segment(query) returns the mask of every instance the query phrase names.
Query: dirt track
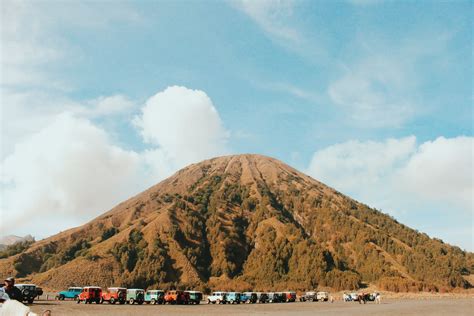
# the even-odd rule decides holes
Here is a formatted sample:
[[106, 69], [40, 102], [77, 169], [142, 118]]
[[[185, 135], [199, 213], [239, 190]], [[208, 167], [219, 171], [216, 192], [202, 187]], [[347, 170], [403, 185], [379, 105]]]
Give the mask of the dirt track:
[[474, 298], [465, 299], [400, 300], [387, 299], [379, 305], [372, 303], [362, 305], [352, 302], [346, 303], [339, 301], [333, 303], [323, 302], [288, 303], [272, 304], [213, 305], [181, 306], [159, 305], [155, 306], [147, 305], [138, 306], [122, 305], [110, 305], [106, 304], [100, 305], [91, 305], [77, 304], [71, 301], [39, 301], [31, 306], [33, 311], [39, 313], [47, 309], [51, 310], [53, 315], [138, 315], [142, 316], [151, 315], [204, 315], [208, 316], [217, 315], [221, 316], [226, 315], [310, 315], [318, 314], [329, 315], [449, 315], [473, 315], [474, 305]]

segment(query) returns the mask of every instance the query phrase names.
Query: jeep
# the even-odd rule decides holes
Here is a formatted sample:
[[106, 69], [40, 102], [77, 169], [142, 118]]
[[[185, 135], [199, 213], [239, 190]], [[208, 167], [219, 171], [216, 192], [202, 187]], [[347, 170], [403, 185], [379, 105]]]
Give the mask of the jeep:
[[257, 301], [257, 294], [253, 292], [246, 292], [242, 294], [241, 295], [241, 302], [246, 303], [256, 303]]
[[310, 292], [306, 292], [303, 296], [300, 297], [300, 301], [304, 302], [307, 301], [311, 301], [313, 302], [317, 301], [317, 296], [315, 291], [308, 291]]
[[147, 290], [145, 294], [145, 302], [148, 304], [156, 305], [157, 304], [164, 304], [165, 300], [164, 299], [165, 295], [164, 291], [160, 290]]
[[329, 299], [329, 293], [327, 292], [317, 292], [316, 297], [318, 301], [328, 301]]
[[226, 299], [229, 304], [240, 304], [241, 300], [241, 293], [239, 292], [227, 292]]
[[167, 292], [164, 298], [165, 299], [165, 303], [172, 304], [188, 304], [189, 302], [189, 293], [183, 291], [177, 290], [172, 290]]
[[67, 290], [59, 292], [57, 296], [57, 297], [59, 300], [72, 299], [76, 300], [79, 294], [82, 292], [83, 288], [81, 287], [69, 287]]
[[85, 304], [89, 303], [90, 304], [94, 302], [98, 305], [101, 301], [102, 288], [95, 286], [88, 286], [83, 288], [82, 292], [77, 296], [77, 301], [78, 305], [83, 300]]
[[268, 295], [267, 293], [257, 292], [256, 294], [257, 298], [257, 302], [260, 303], [267, 303], [268, 301]]
[[281, 302], [281, 298], [279, 294], [274, 292], [269, 292], [268, 295], [268, 300], [266, 300], [270, 303], [276, 303]]
[[290, 291], [283, 293], [285, 297], [284, 298], [286, 302], [295, 302], [296, 300], [296, 292]]
[[352, 301], [359, 301], [359, 294], [355, 292], [353, 292], [349, 294], [351, 298]]
[[107, 289], [107, 291], [102, 292], [101, 299], [101, 304], [105, 301], [109, 302], [109, 304], [114, 304], [119, 301], [119, 304], [125, 304], [127, 295], [127, 290], [126, 288], [118, 287], [111, 287]]
[[188, 292], [189, 298], [189, 302], [192, 304], [200, 304], [201, 301], [203, 296], [201, 291], [186, 291], [187, 294]]
[[211, 295], [207, 297], [208, 303], [209, 304], [225, 304], [227, 301], [227, 297], [226, 292], [213, 292], [212, 295]]
[[23, 301], [27, 301], [30, 304], [32, 304], [34, 300], [37, 295], [36, 289], [36, 285], [32, 284], [17, 284], [15, 285], [22, 293]]
[[343, 301], [345, 302], [352, 301], [352, 297], [351, 295], [347, 293], [343, 293]]
[[144, 303], [144, 301], [145, 291], [142, 289], [127, 289], [126, 294], [126, 301], [131, 305], [135, 304], [136, 303], [140, 305]]

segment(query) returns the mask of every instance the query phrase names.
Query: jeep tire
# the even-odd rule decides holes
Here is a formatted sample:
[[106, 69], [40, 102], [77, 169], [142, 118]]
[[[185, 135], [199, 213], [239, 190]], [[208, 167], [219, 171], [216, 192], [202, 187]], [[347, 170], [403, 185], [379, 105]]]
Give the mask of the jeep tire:
[[129, 302], [130, 305], [133, 305], [135, 301], [133, 298], [130, 298], [128, 302]]

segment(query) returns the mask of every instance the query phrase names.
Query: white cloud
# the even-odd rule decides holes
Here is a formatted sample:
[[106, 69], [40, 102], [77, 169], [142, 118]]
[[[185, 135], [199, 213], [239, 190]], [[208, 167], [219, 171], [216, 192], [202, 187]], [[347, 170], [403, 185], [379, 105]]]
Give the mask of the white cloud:
[[[351, 141], [330, 146], [315, 152], [308, 168], [308, 174], [346, 194], [372, 206], [413, 221], [407, 224], [415, 227], [424, 225], [423, 217], [448, 213], [452, 215], [452, 221], [466, 232], [473, 224], [464, 220], [473, 216], [474, 177], [473, 162], [474, 138], [462, 136], [454, 138], [440, 138], [417, 145], [415, 136], [400, 139], [391, 139], [381, 142], [366, 141], [368, 142]], [[445, 232], [437, 226], [436, 236], [471, 249], [471, 235], [459, 236], [452, 240], [447, 226]]]
[[162, 153], [178, 167], [213, 156], [221, 155], [227, 152], [226, 144], [229, 134], [224, 128], [218, 113], [211, 100], [203, 91], [188, 89], [184, 87], [172, 86], [148, 99], [140, 114], [135, 120], [135, 124], [140, 130], [145, 142], [159, 146]]
[[435, 140], [422, 143], [404, 166], [395, 172], [394, 177], [398, 180], [396, 184], [398, 190], [424, 199], [452, 206], [469, 213], [474, 211], [473, 205], [474, 189], [474, 170], [473, 166], [474, 156], [474, 137], [458, 137], [449, 139], [440, 137]]
[[305, 23], [304, 19], [300, 19], [300, 12], [296, 12], [300, 7], [301, 2], [290, 0], [229, 0], [230, 4], [237, 10], [247, 15], [263, 32], [263, 34], [276, 44], [291, 52], [295, 53], [306, 60], [312, 63], [322, 65], [327, 63], [329, 56], [327, 50], [328, 43], [331, 39], [326, 33], [322, 32], [320, 28], [308, 27]]
[[63, 107], [71, 110], [63, 113], [49, 113], [37, 122], [28, 116], [29, 121], [13, 115], [11, 120], [35, 125], [29, 133], [24, 135], [15, 142], [12, 150], [1, 163], [0, 231], [5, 234], [33, 234], [42, 237], [79, 224], [106, 211], [118, 203], [158, 182], [185, 165], [228, 152], [227, 145], [228, 134], [210, 98], [202, 91], [178, 87], [170, 87], [150, 98], [143, 107], [140, 115], [134, 122], [149, 146], [141, 152], [124, 149], [112, 142], [107, 131], [89, 121], [97, 115], [109, 115], [129, 111], [134, 103], [124, 96], [101, 97], [83, 104], [74, 104]]
[[353, 65], [351, 69], [346, 69], [345, 73], [341, 77], [330, 84], [328, 88], [328, 94], [332, 101], [346, 113], [347, 113], [353, 124], [364, 127], [380, 128], [383, 127], [399, 127], [414, 116], [417, 105], [414, 100], [410, 91], [412, 84], [412, 79], [407, 72], [404, 64], [395, 59], [390, 58], [386, 56], [378, 56], [377, 58], [373, 57], [365, 61], [361, 61]]
[[13, 227], [1, 227], [3, 233], [14, 227], [29, 226], [34, 232], [38, 220], [61, 217], [66, 221], [84, 221], [128, 197], [137, 190], [137, 173], [139, 169], [139, 157], [136, 153], [127, 151], [111, 144], [106, 133], [86, 120], [66, 113], [57, 116], [51, 124], [21, 143], [16, 144], [14, 152], [2, 162], [2, 219], [2, 225], [13, 224]]
[[131, 100], [127, 97], [122, 95], [115, 95], [78, 102], [72, 100], [59, 94], [55, 94], [39, 91], [18, 91], [14, 89], [1, 89], [0, 99], [1, 105], [0, 117], [1, 143], [1, 148], [0, 157], [3, 158], [12, 153], [14, 145], [26, 139], [47, 126], [54, 120], [56, 116], [64, 112], [72, 113], [85, 118], [101, 118], [105, 117], [109, 118], [129, 114], [136, 109], [136, 103]]
[[343, 192], [350, 192], [357, 191], [362, 194], [362, 198], [369, 198], [364, 194], [368, 191], [371, 195], [374, 189], [379, 189], [379, 184], [384, 181], [395, 169], [399, 165], [405, 162], [408, 157], [416, 150], [416, 138], [412, 136], [407, 138], [397, 139], [389, 139], [384, 142], [379, 142], [369, 141], [365, 142], [355, 141], [349, 141], [344, 143], [333, 145], [318, 151], [314, 154], [310, 164], [308, 172], [318, 179], [335, 187]]
[[290, 0], [280, 0], [276, 1], [272, 0], [240, 0], [231, 2], [235, 7], [245, 13], [257, 23], [264, 31], [280, 40], [293, 42], [294, 43], [299, 43], [302, 38], [298, 31], [294, 28], [289, 26], [286, 21], [292, 14], [293, 8], [295, 2]]
[[87, 117], [99, 117], [115, 115], [124, 114], [130, 113], [135, 107], [135, 103], [126, 96], [118, 94], [118, 95], [109, 96], [105, 97], [103, 96], [86, 102], [87, 104], [86, 106], [78, 107], [75, 111], [79, 114], [83, 115]]

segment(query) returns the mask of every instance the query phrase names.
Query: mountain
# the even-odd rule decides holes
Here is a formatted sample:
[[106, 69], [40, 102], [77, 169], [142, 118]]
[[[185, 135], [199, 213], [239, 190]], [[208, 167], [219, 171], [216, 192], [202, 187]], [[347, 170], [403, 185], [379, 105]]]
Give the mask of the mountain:
[[27, 235], [23, 237], [18, 236], [14, 235], [6, 235], [8, 236], [4, 236], [0, 237], [0, 245], [2, 245], [7, 246], [12, 245], [18, 242], [29, 241], [33, 241], [34, 239], [31, 235]]
[[323, 286], [335, 289], [355, 289], [369, 283], [384, 289], [397, 291], [442, 290], [472, 287], [467, 280], [474, 268], [474, 255], [407, 227], [391, 217], [354, 200], [275, 159], [257, 155], [238, 155], [215, 158], [186, 167], [167, 179], [119, 205], [88, 223], [36, 242], [23, 251], [0, 260], [0, 274], [27, 278], [46, 287], [57, 289], [75, 285], [97, 284], [103, 286], [117, 285], [160, 288], [179, 287], [279, 290], [287, 289], [302, 290]]
[[5, 249], [9, 246], [16, 245], [14, 244], [21, 243], [28, 244], [34, 242], [34, 237], [30, 236], [32, 235], [27, 235], [23, 237], [18, 236], [14, 235], [8, 235], [0, 237], [0, 251], [4, 250]]

